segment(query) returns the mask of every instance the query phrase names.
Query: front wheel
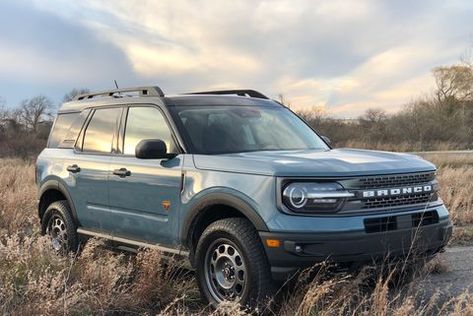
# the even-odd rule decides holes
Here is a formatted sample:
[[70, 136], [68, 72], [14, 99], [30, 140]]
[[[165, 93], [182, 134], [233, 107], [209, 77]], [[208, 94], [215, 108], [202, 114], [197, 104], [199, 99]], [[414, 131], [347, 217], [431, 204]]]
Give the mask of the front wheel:
[[197, 277], [200, 289], [205, 299], [215, 306], [224, 301], [236, 301], [245, 306], [254, 307], [263, 303], [268, 299], [272, 286], [272, 282], [269, 265], [259, 236], [257, 232], [249, 221], [243, 218], [227, 218], [215, 222], [208, 226], [199, 240], [196, 250], [196, 257]]

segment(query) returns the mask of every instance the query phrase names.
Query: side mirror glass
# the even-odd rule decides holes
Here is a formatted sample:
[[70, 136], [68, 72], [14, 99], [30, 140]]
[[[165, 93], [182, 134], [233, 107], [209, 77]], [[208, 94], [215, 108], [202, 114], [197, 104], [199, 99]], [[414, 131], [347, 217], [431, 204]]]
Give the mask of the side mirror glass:
[[140, 159], [168, 159], [172, 158], [176, 156], [175, 154], [167, 154], [167, 147], [165, 142], [159, 139], [146, 139], [140, 141], [135, 148], [135, 156]]
[[329, 138], [325, 136], [321, 136], [321, 137], [324, 141], [326, 143], [329, 145], [333, 144], [332, 143], [330, 139], [331, 138]]

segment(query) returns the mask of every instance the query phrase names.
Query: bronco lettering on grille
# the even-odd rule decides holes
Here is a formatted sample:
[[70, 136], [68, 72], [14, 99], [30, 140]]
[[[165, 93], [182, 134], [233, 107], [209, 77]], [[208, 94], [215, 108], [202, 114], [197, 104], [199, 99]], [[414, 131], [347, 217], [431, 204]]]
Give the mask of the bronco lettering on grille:
[[423, 185], [421, 186], [412, 186], [408, 187], [394, 188], [374, 190], [370, 190], [362, 191], [362, 197], [365, 198], [379, 197], [400, 196], [413, 194], [433, 192], [433, 188], [432, 185]]

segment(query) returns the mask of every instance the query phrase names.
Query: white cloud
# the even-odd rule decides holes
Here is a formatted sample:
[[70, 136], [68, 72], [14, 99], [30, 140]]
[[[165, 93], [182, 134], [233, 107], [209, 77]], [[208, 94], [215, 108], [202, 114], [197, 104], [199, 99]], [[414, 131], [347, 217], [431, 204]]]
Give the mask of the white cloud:
[[[123, 52], [137, 78], [143, 81], [153, 81], [158, 78], [177, 91], [213, 88], [250, 87], [263, 90], [267, 94], [275, 97], [283, 92], [296, 108], [324, 105], [332, 113], [339, 116], [356, 116], [369, 107], [382, 107], [391, 112], [419, 94], [428, 93], [432, 86], [430, 71], [433, 66], [456, 62], [467, 44], [469, 31], [465, 27], [473, 10], [470, 3], [463, 1], [446, 4], [440, 1], [421, 3], [381, 1], [337, 0], [315, 1], [308, 0], [254, 1], [182, 1], [134, 1], [120, 0], [110, 1], [86, 0], [75, 2], [60, 0], [34, 0], [35, 7], [87, 29], [103, 41], [107, 41]], [[61, 68], [51, 73], [52, 79], [75, 75], [67, 66], [67, 56], [61, 61], [50, 61], [47, 56], [36, 56], [31, 52], [29, 58], [46, 67]], [[28, 73], [26, 68], [17, 75]], [[12, 51], [0, 54], [16, 54]]]

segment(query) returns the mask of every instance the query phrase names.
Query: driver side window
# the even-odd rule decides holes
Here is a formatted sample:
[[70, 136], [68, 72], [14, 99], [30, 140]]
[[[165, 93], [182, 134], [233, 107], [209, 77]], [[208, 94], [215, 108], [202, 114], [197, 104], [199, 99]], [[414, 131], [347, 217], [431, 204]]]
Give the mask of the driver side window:
[[169, 127], [161, 111], [154, 107], [148, 106], [144, 107], [129, 107], [125, 128], [124, 143], [124, 155], [135, 155], [135, 147], [141, 140], [148, 139], [160, 139], [165, 142], [169, 153], [175, 152], [175, 148]]

